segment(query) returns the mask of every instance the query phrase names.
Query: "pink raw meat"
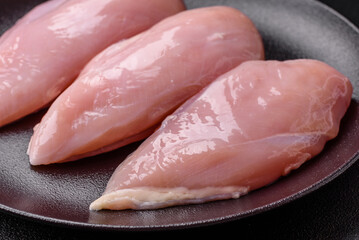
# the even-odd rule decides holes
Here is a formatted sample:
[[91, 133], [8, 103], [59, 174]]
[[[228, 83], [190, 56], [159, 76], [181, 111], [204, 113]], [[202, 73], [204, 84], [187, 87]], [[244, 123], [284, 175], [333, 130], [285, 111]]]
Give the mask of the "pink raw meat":
[[0, 127], [33, 112], [47, 105], [57, 97], [78, 75], [88, 61], [98, 53], [110, 45], [122, 39], [130, 37], [147, 29], [164, 18], [184, 10], [184, 6], [181, 0], [76, 0], [52, 0], [42, 4], [32, 10], [20, 20], [0, 38]]
[[115, 44], [103, 51], [88, 64], [75, 82], [64, 92], [56, 100], [35, 130], [29, 146], [28, 152], [31, 164], [35, 165], [69, 161], [100, 153], [114, 149], [149, 136], [163, 119], [182, 103], [216, 78], [244, 61], [263, 59], [264, 55], [261, 37], [252, 22], [238, 10], [232, 8], [219, 6], [186, 11], [165, 19], [147, 31], [126, 41]]
[[236, 198], [253, 190], [267, 185], [296, 168], [320, 152], [327, 141], [333, 138], [338, 134], [340, 122], [351, 101], [352, 87], [348, 79], [330, 66], [315, 60], [294, 60], [285, 62], [271, 61], [249, 61], [223, 75], [180, 107], [176, 112], [166, 118], [159, 129], [117, 168], [110, 180], [103, 196], [90, 205], [92, 210], [109, 209], [118, 210], [130, 208], [137, 209], [147, 209], [158, 208], [181, 204], [198, 203], [221, 199]]

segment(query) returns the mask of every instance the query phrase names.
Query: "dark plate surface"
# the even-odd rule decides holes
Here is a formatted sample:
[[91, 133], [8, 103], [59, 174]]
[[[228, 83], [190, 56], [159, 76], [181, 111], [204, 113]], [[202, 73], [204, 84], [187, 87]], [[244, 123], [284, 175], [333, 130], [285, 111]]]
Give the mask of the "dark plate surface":
[[[337, 138], [329, 142], [322, 153], [305, 164], [301, 168], [271, 185], [251, 193], [239, 199], [214, 202], [205, 204], [173, 207], [159, 210], [109, 212], [111, 211], [91, 212], [87, 208], [94, 199], [100, 196], [110, 176], [119, 163], [130, 153], [135, 150], [139, 143], [133, 144], [109, 153], [75, 162], [52, 166], [30, 167], [26, 153], [27, 145], [32, 133], [32, 128], [40, 119], [45, 111], [40, 112], [15, 123], [0, 129], [0, 190], [0, 209], [13, 214], [48, 223], [74, 227], [111, 230], [133, 230], [185, 228], [218, 223], [242, 218], [275, 208], [301, 197], [317, 189], [336, 177], [344, 171], [359, 158], [359, 32], [354, 26], [330, 9], [312, 0], [221, 0], [208, 0], [204, 1], [186, 0], [188, 8], [216, 5], [228, 5], [238, 8], [250, 17], [259, 29], [265, 43], [267, 59], [276, 59], [280, 60], [300, 58], [313, 58], [321, 60], [331, 65], [349, 77], [354, 87], [354, 93], [350, 108], [342, 122], [340, 132]], [[8, 28], [30, 8], [42, 0], [32, 1], [20, 0], [14, 1], [0, 0], [0, 33]]]

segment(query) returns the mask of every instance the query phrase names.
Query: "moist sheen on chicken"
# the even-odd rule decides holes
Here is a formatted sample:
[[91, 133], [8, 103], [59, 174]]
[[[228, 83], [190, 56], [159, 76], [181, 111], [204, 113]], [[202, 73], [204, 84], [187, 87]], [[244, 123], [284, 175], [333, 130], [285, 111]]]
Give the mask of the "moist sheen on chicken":
[[161, 121], [181, 104], [219, 76], [245, 61], [263, 59], [264, 55], [261, 37], [250, 19], [243, 14], [239, 10], [228, 7], [216, 6], [185, 11], [165, 19], [148, 30], [135, 37], [111, 46], [99, 54], [88, 64], [75, 82], [58, 97], [35, 130], [28, 149], [31, 164], [36, 165], [70, 161], [111, 150], [132, 142], [143, 139], [151, 134]]
[[71, 0], [51, 0], [39, 5], [21, 19], [0, 38], [0, 126], [10, 123], [46, 106], [56, 98], [78, 75], [88, 61], [105, 48], [118, 41], [135, 35], [147, 29], [164, 18], [184, 10], [184, 6], [181, 0]]
[[138, 149], [119, 165], [110, 180], [102, 197], [91, 204], [91, 210], [109, 209], [118, 210], [130, 208], [137, 209], [147, 209], [158, 208], [181, 204], [198, 203], [221, 199], [236, 198], [253, 190], [267, 185], [296, 168], [322, 151], [326, 142], [338, 135], [340, 122], [351, 101], [352, 87], [349, 80], [336, 70], [324, 63], [314, 60], [302, 60], [282, 61], [253, 61], [247, 62], [223, 75], [202, 91], [186, 102], [175, 112], [166, 118], [159, 129], [140, 145]]

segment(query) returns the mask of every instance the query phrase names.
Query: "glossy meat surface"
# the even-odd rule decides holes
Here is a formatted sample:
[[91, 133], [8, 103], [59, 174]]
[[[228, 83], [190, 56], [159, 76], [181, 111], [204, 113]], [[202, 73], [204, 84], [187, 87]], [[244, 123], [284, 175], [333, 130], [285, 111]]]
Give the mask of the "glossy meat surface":
[[133, 38], [113, 45], [102, 52], [89, 63], [76, 81], [62, 94], [58, 97], [40, 123], [36, 128], [28, 150], [31, 164], [35, 165], [69, 161], [104, 152], [144, 138], [150, 135], [162, 120], [184, 101], [195, 94], [220, 75], [246, 60], [264, 59], [263, 47], [260, 35], [251, 21], [238, 10], [227, 7], [211, 7], [183, 12], [162, 21], [149, 30]]
[[118, 41], [130, 37], [147, 29], [164, 18], [184, 10], [184, 6], [181, 0], [100, 0], [52, 0], [44, 3], [35, 8], [22, 18], [0, 38], [0, 127], [31, 113], [47, 105], [57, 97], [78, 75], [88, 61], [105, 48]]
[[249, 61], [223, 75], [202, 91], [186, 102], [175, 112], [166, 118], [159, 129], [152, 135], [118, 167], [111, 178], [103, 195], [90, 206], [92, 210], [109, 209], [119, 210], [128, 208], [139, 209], [147, 209], [164, 207], [181, 204], [198, 203], [220, 199], [236, 198], [252, 190], [268, 185], [302, 164], [320, 152], [327, 141], [333, 138], [338, 134], [340, 122], [351, 101], [352, 87], [348, 79], [330, 66], [315, 60], [294, 60], [285, 62], [271, 61]]

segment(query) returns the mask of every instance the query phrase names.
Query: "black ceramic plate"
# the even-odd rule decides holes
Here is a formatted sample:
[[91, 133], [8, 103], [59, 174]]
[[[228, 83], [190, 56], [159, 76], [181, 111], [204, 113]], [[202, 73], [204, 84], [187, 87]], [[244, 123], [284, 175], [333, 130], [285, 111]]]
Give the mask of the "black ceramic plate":
[[[115, 167], [130, 153], [135, 150], [139, 143], [130, 145], [109, 153], [76, 162], [58, 165], [38, 167], [30, 167], [26, 153], [27, 145], [32, 133], [32, 128], [40, 119], [44, 111], [32, 115], [20, 121], [0, 129], [0, 190], [0, 210], [42, 222], [82, 228], [124, 230], [184, 228], [211, 224], [238, 219], [263, 212], [297, 199], [334, 179], [358, 159], [359, 145], [359, 32], [354, 26], [329, 8], [312, 0], [221, 0], [191, 1], [186, 2], [188, 8], [193, 8], [212, 5], [228, 5], [238, 8], [251, 18], [262, 34], [265, 45], [267, 59], [276, 59], [315, 58], [328, 63], [349, 77], [354, 85], [354, 93], [350, 108], [342, 122], [339, 136], [334, 140], [329, 142], [322, 153], [288, 176], [281, 179], [269, 186], [253, 192], [239, 199], [214, 202], [197, 205], [181, 206], [151, 211], [123, 211], [113, 212], [109, 211], [93, 212], [88, 210], [89, 204], [101, 194]], [[12, 25], [14, 21], [41, 0], [34, 1], [18, 0], [12, 1], [0, 0], [0, 32], [4, 31]]]

